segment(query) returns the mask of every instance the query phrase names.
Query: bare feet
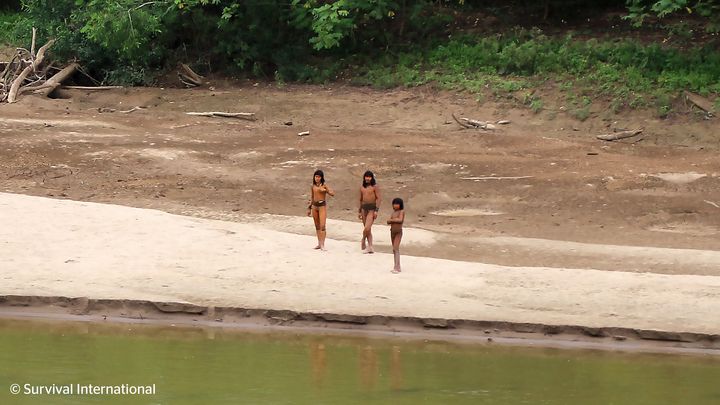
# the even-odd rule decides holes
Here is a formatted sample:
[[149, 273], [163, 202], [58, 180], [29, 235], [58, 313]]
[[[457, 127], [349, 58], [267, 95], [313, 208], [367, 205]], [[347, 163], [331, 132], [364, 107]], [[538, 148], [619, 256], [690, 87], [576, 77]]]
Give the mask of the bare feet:
[[398, 268], [395, 268], [390, 272], [396, 274], [401, 272], [402, 271]]
[[373, 246], [369, 246], [366, 252], [368, 254], [373, 254], [374, 252], [373, 248], [371, 247]]
[[319, 245], [317, 245], [317, 246], [313, 248], [316, 250], [322, 249], [323, 248]]

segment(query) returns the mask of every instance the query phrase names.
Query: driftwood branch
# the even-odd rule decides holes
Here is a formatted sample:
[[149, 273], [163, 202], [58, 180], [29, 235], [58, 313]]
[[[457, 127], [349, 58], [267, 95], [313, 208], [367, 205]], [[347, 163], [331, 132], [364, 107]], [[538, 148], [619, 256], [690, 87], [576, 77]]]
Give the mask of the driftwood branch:
[[203, 84], [202, 77], [196, 73], [186, 64], [180, 62], [179, 67], [180, 71], [178, 73], [178, 77], [181, 82], [187, 86], [191, 87], [200, 86]]
[[48, 48], [53, 45], [56, 40], [52, 39], [38, 50], [37, 56], [32, 64], [28, 65], [14, 80], [9, 91], [7, 101], [10, 103], [14, 103], [17, 99], [18, 92], [22, 84], [30, 73], [34, 70], [37, 65], [41, 64], [44, 58], [46, 52]]
[[127, 110], [121, 110], [118, 112], [123, 113], [131, 113], [135, 111], [143, 109], [145, 107], [138, 106], [136, 106], [132, 108]]
[[454, 113], [451, 114], [454, 120], [460, 125], [465, 128], [471, 128], [471, 126], [462, 122], [456, 117]]
[[186, 112], [187, 115], [200, 116], [215, 117], [234, 118], [250, 120], [255, 120], [256, 118], [254, 113], [248, 113], [242, 112], [238, 113], [216, 112]]
[[[493, 123], [466, 118], [462, 117], [458, 119], [452, 112], [452, 116], [456, 122], [460, 125], [465, 128], [470, 128], [488, 130], [493, 130], [497, 128]], [[502, 122], [505, 124], [510, 122], [508, 121], [502, 120], [497, 123]]]
[[73, 75], [79, 66], [78, 63], [71, 63], [46, 81], [43, 88], [34, 90], [34, 92], [42, 94], [46, 96], [53, 92], [56, 88], [62, 84], [62, 82]]
[[643, 132], [643, 129], [632, 130], [622, 131], [610, 134], [600, 135], [596, 136], [596, 138], [601, 140], [608, 141], [613, 141], [632, 137], [638, 135]]
[[687, 100], [688, 100], [694, 105], [705, 111], [705, 112], [710, 114], [714, 113], [714, 107], [712, 103], [707, 99], [697, 94], [693, 93], [689, 91], [684, 91], [684, 94]]
[[65, 85], [61, 87], [64, 89], [82, 90], [97, 91], [106, 90], [117, 89], [121, 89], [125, 87], [123, 86], [79, 86], [69, 85]]
[[33, 58], [35, 58], [35, 54], [36, 38], [37, 29], [34, 26], [32, 29], [32, 37], [31, 48], [30, 53]]

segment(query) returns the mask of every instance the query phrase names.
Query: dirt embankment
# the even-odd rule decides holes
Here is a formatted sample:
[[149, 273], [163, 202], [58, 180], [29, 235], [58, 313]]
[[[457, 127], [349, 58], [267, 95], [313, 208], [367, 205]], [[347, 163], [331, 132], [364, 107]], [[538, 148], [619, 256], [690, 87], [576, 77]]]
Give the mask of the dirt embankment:
[[[685, 119], [661, 120], [640, 113], [610, 118], [597, 114], [582, 123], [562, 114], [538, 114], [501, 104], [478, 104], [472, 97], [420, 89], [383, 92], [365, 89], [304, 86], [273, 87], [248, 85], [210, 89], [127, 89], [96, 93], [77, 91], [64, 93], [68, 98], [47, 100], [28, 96], [13, 105], [0, 105], [0, 191], [38, 196], [159, 209], [170, 213], [248, 223], [292, 234], [312, 235], [314, 231], [304, 214], [313, 170], [320, 167], [338, 194], [329, 205], [329, 238], [356, 242], [360, 234], [350, 226], [354, 221], [362, 172], [369, 169], [376, 173], [384, 195], [380, 216], [389, 215], [389, 201], [396, 196], [406, 199], [407, 226], [433, 235], [433, 244], [415, 243], [409, 236], [403, 246], [403, 254], [511, 266], [589, 269], [673, 275], [719, 276], [720, 172], [716, 155], [719, 145], [717, 121]], [[512, 121], [494, 132], [460, 130], [450, 113], [479, 119]], [[593, 136], [620, 128], [644, 127], [643, 141], [602, 142]], [[186, 116], [185, 111], [255, 111], [258, 121]], [[310, 131], [310, 136], [298, 137], [300, 131]], [[388, 252], [388, 246], [381, 243], [379, 251]], [[125, 114], [135, 106], [144, 107]]]
[[[382, 92], [365, 89], [304, 86], [249, 86], [210, 90], [132, 89], [93, 93], [77, 91], [65, 93], [66, 99], [47, 100], [26, 96], [17, 104], [0, 106], [2, 142], [0, 172], [3, 191], [161, 209], [169, 212], [239, 221], [257, 214], [303, 215], [312, 171], [321, 167], [338, 193], [330, 207], [330, 218], [353, 221], [361, 174], [368, 168], [376, 172], [385, 195], [384, 214], [392, 197], [404, 197], [410, 225], [442, 233], [444, 243], [431, 251], [410, 245], [404, 247], [409, 254], [512, 265], [562, 266], [671, 273], [714, 274], [714, 269], [704, 265], [680, 268], [666, 261], [636, 261], [592, 249], [592, 244], [666, 247], [688, 249], [719, 249], [720, 180], [716, 154], [720, 142], [717, 121], [659, 120], [637, 113], [608, 120], [599, 114], [582, 123], [563, 115], [538, 114], [492, 102], [479, 105], [472, 97], [419, 89]], [[486, 120], [508, 119], [512, 123], [492, 132], [462, 130], [451, 118], [451, 113]], [[593, 137], [623, 127], [645, 127], [642, 141], [602, 142]], [[258, 121], [192, 117], [186, 111], [255, 111]], [[495, 236], [536, 239], [536, 243], [518, 243], [512, 239], [488, 244], [483, 241]], [[582, 243], [556, 249], [554, 240]], [[120, 113], [136, 106], [148, 107], [129, 113]], [[312, 135], [300, 138], [296, 133], [307, 130]], [[101, 114], [97, 108], [115, 109]], [[293, 230], [312, 234], [312, 229]]]

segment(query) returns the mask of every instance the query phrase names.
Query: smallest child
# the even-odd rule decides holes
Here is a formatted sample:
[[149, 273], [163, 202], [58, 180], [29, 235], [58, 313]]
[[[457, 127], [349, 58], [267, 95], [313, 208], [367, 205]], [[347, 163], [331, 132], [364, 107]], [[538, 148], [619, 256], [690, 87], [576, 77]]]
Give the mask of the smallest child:
[[402, 237], [402, 227], [404, 220], [404, 204], [402, 198], [394, 198], [392, 201], [393, 212], [387, 222], [390, 226], [391, 238], [393, 248], [394, 260], [394, 267], [391, 273], [401, 273], [400, 260], [400, 253], [399, 248]]

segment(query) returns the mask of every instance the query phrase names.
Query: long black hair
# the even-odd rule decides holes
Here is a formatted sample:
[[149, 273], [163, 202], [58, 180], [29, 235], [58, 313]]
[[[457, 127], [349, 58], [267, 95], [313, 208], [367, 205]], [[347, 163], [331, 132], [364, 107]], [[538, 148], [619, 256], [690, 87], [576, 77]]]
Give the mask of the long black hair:
[[317, 185], [315, 183], [315, 176], [319, 175], [321, 179], [320, 181], [320, 185], [324, 185], [325, 181], [324, 176], [324, 174], [322, 170], [316, 170], [314, 173], [312, 183], [313, 181], [313, 185]]
[[369, 171], [364, 172], [363, 179], [362, 187], [364, 188], [368, 186], [368, 183], [365, 182], [365, 177], [371, 177], [371, 182], [370, 180], [369, 185], [374, 186], [376, 185], [376, 181], [373, 172]]
[[400, 210], [403, 210], [404, 208], [404, 203], [402, 199], [400, 198], [394, 198], [392, 201], [392, 205], [393, 207], [396, 203], [397, 204], [400, 206]]

